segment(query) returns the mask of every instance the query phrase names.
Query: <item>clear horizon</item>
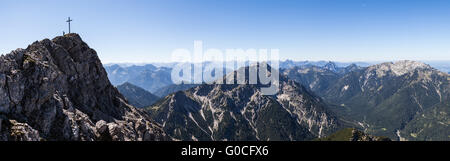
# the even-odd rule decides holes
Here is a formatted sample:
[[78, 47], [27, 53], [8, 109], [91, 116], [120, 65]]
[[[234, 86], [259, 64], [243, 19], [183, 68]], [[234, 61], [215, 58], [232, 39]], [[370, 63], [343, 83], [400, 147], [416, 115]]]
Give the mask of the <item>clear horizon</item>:
[[205, 48], [216, 48], [224, 50], [230, 48], [269, 48], [279, 48], [281, 60], [306, 61], [367, 62], [383, 62], [403, 60], [428, 61], [450, 61], [450, 48], [449, 44], [450, 30], [450, 9], [450, 1], [439, 0], [433, 1], [409, 1], [367, 0], [319, 1], [304, 0], [296, 1], [250, 0], [240, 1], [212, 1], [196, 0], [192, 1], [172, 0], [131, 1], [107, 0], [88, 1], [48, 0], [37, 1], [21, 0], [5, 0], [0, 3], [0, 54], [6, 54], [17, 48], [25, 48], [34, 41], [61, 35], [63, 31], [68, 32], [66, 20], [69, 15], [73, 20], [72, 31], [79, 34], [98, 54], [104, 64], [117, 63], [169, 63], [172, 50], [179, 48], [191, 49], [195, 40], [202, 40]]

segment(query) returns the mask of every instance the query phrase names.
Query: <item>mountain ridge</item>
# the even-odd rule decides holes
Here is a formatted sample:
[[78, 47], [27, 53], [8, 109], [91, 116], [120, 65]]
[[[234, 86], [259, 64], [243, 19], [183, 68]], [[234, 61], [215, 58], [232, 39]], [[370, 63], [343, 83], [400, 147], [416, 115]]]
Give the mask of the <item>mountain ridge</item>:
[[133, 105], [135, 107], [139, 108], [143, 108], [151, 105], [161, 98], [135, 85], [128, 82], [126, 82], [116, 87], [123, 96], [125, 97], [129, 104]]
[[[280, 92], [273, 96], [264, 96], [259, 89], [262, 85], [257, 84], [253, 85], [245, 84], [203, 84], [185, 91], [181, 91], [171, 94], [147, 109], [156, 121], [160, 123], [170, 136], [180, 140], [310, 140], [318, 136], [323, 136], [327, 133], [334, 131], [340, 125], [339, 120], [330, 114], [318, 98], [311, 94], [303, 87], [299, 84], [284, 77], [280, 77]], [[234, 76], [236, 72], [233, 72], [223, 77], [223, 79]], [[242, 69], [248, 73], [250, 67], [246, 67]]]

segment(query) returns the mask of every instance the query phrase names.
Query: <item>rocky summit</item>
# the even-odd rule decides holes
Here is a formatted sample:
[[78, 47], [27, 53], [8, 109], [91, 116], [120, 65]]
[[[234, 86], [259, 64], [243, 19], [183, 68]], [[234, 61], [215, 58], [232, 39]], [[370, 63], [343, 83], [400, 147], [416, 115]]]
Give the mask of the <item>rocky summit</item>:
[[26, 140], [30, 141], [59, 140], [91, 141], [100, 140], [111, 140], [115, 141], [126, 140], [167, 140], [168, 138], [160, 126], [149, 118], [149, 116], [127, 103], [124, 98], [110, 82], [95, 50], [91, 49], [77, 34], [67, 34], [50, 40], [46, 39], [35, 42], [24, 49], [18, 49], [0, 57], [0, 140]]

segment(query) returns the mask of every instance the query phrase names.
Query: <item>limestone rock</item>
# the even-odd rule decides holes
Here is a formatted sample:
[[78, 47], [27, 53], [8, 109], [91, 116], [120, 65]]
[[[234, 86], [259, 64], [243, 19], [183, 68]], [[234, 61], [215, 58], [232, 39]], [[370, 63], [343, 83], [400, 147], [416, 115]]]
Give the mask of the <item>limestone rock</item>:
[[0, 140], [78, 140], [82, 141], [107, 140], [164, 140], [169, 139], [159, 125], [150, 119], [148, 115], [127, 103], [123, 97], [109, 81], [106, 73], [97, 55], [96, 51], [92, 49], [82, 40], [78, 34], [67, 34], [63, 36], [57, 37], [52, 40], [46, 39], [34, 42], [25, 49], [18, 49], [0, 57]]

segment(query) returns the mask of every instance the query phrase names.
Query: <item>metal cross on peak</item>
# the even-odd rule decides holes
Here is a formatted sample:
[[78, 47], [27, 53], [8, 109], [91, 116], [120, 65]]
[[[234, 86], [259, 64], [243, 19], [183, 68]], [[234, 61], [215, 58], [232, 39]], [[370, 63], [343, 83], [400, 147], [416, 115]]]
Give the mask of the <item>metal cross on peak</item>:
[[68, 22], [69, 28], [69, 33], [71, 33], [71, 29], [70, 22], [74, 20], [70, 19], [70, 17], [67, 18], [69, 19], [65, 22]]

